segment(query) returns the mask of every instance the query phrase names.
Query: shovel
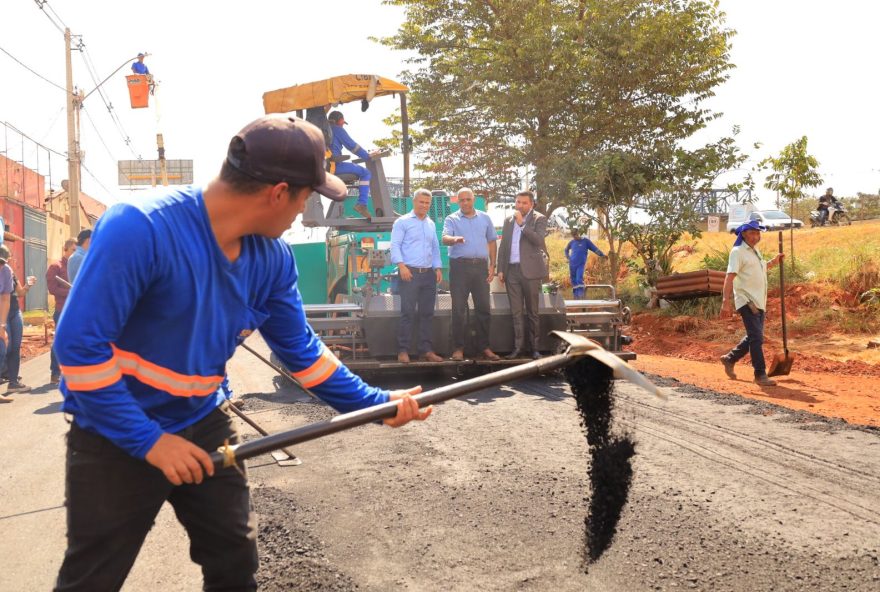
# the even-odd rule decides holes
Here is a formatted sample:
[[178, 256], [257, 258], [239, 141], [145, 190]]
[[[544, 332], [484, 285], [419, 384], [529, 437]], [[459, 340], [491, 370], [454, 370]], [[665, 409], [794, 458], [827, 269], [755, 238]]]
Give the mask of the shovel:
[[[655, 396], [665, 400], [667, 396], [645, 377], [614, 355], [581, 335], [559, 331], [552, 332], [570, 346], [564, 353], [544, 358], [425, 392], [413, 397], [421, 408], [490, 387], [550, 372], [575, 362], [582, 356], [590, 356], [610, 367], [613, 371], [615, 378], [628, 380]], [[354, 427], [396, 416], [398, 401], [390, 401], [375, 406], [336, 416], [328, 420], [307, 425], [236, 445], [225, 445], [210, 455], [216, 469], [228, 467], [255, 456], [346, 430]]]
[[[785, 376], [789, 375], [794, 361], [794, 355], [789, 352], [787, 344], [787, 334], [785, 304], [784, 267], [784, 262], [781, 262], [779, 267], [780, 277], [780, 295], [783, 343], [784, 354], [776, 354], [767, 373], [769, 377], [780, 376]], [[779, 252], [783, 254], [783, 232], [779, 231]]]

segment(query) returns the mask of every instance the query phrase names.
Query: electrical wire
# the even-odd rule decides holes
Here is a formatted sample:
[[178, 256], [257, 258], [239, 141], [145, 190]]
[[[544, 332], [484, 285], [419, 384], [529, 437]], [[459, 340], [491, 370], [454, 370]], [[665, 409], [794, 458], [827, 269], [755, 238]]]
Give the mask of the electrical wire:
[[55, 83], [37, 72], [22, 62], [8, 51], [0, 46], [0, 50], [20, 65], [33, 74], [51, 85], [65, 92], [67, 92], [66, 88]]
[[82, 162], [80, 162], [80, 165], [88, 174], [107, 194], [110, 198], [112, 202], [117, 201], [114, 195]]
[[[36, 5], [57, 29], [62, 33], [64, 33], [67, 26], [50, 5], [49, 6], [48, 0], [34, 0]], [[51, 11], [55, 18], [53, 19], [45, 9], [47, 7], [49, 11]], [[62, 23], [59, 26], [58, 22]]]
[[93, 82], [96, 86], [96, 90], [106, 108], [124, 143], [129, 149], [136, 160], [142, 157], [131, 147], [131, 140], [108, 97], [103, 89], [93, 61], [89, 52], [85, 44], [81, 40], [78, 48], [80, 51], [87, 70]]
[[90, 124], [91, 124], [92, 128], [107, 152], [107, 153], [115, 164], [119, 159], [115, 157], [104, 139], [100, 133], [90, 115], [88, 110], [82, 108], [81, 112], [85, 113], [86, 117]]

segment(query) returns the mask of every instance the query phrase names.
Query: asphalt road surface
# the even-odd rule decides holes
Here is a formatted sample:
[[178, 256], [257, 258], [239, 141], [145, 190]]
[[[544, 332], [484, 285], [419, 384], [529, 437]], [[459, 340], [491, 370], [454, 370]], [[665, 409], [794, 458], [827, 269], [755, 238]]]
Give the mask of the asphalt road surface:
[[[426, 423], [395, 429], [371, 425], [303, 444], [294, 450], [305, 462], [299, 467], [278, 467], [268, 455], [249, 462], [254, 501], [260, 520], [261, 568], [258, 576], [263, 590], [556, 590], [880, 590], [880, 432], [667, 382], [668, 402], [659, 401], [631, 386], [617, 383], [615, 429], [626, 432], [636, 443], [631, 491], [610, 547], [594, 564], [585, 562], [584, 522], [589, 498], [587, 445], [568, 386], [559, 377], [545, 377], [482, 392], [440, 405]], [[58, 392], [47, 389], [0, 407], [0, 525], [6, 545], [0, 557], [0, 590], [49, 590], [64, 550], [63, 475], [63, 420], [57, 410]], [[251, 417], [273, 432], [331, 417], [334, 413], [283, 383], [248, 352], [240, 351], [229, 366], [234, 388]], [[166, 507], [139, 558], [124, 590], [200, 590], [199, 570], [189, 561], [185, 534]], [[25, 366], [25, 380], [37, 385], [47, 363], [38, 359]], [[440, 385], [422, 374], [424, 387]], [[392, 387], [414, 383], [398, 377]], [[241, 432], [251, 438], [253, 431], [242, 423]]]

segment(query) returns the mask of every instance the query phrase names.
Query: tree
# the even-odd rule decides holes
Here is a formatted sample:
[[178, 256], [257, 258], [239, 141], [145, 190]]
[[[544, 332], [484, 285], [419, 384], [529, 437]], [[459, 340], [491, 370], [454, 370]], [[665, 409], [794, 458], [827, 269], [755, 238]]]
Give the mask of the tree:
[[[804, 187], [815, 187], [821, 184], [822, 180], [817, 171], [819, 164], [818, 160], [807, 152], [808, 138], [804, 136], [784, 147], [778, 156], [774, 157], [768, 156], [758, 164], [759, 169], [772, 171], [766, 178], [765, 187], [778, 192], [783, 198], [788, 199], [790, 216], [794, 218], [794, 208], [796, 201], [802, 198]], [[794, 253], [793, 224], [790, 235], [790, 249], [793, 267], [795, 262]]]
[[[562, 205], [577, 208], [585, 204], [583, 189], [607, 173], [618, 178], [615, 163], [661, 139], [665, 144], [689, 137], [714, 116], [701, 105], [727, 76], [730, 32], [722, 27], [723, 15], [712, 0], [387, 0], [406, 9], [406, 20], [395, 36], [382, 40], [386, 45], [415, 53], [402, 77], [412, 90], [410, 115], [422, 132], [417, 149], [425, 153], [422, 168], [431, 174], [446, 175], [490, 194], [494, 187], [506, 187], [523, 171], [531, 172], [540, 208], [548, 214]], [[598, 200], [631, 193], [614, 185], [610, 194], [592, 196]], [[627, 208], [612, 202], [615, 211]]]
[[[610, 283], [615, 284], [623, 264], [619, 255], [621, 246], [628, 242], [633, 245], [636, 254], [642, 261], [650, 285], [654, 285], [657, 275], [672, 273], [673, 246], [687, 233], [698, 237], [703, 213], [697, 208], [701, 193], [712, 188], [712, 183], [721, 173], [739, 166], [745, 159], [731, 137], [695, 150], [686, 150], [672, 143], [656, 145], [640, 153], [629, 151], [606, 152], [591, 170], [582, 191], [590, 197], [581, 207], [580, 215], [584, 216], [586, 207], [593, 210], [601, 232], [609, 239]], [[731, 186], [731, 191], [741, 187]]]

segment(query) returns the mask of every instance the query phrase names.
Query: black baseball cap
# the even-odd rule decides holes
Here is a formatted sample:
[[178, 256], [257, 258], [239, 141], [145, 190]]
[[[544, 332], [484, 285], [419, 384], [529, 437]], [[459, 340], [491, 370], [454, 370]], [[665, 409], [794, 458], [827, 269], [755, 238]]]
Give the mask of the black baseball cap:
[[314, 125], [302, 119], [284, 115], [273, 114], [262, 117], [245, 126], [230, 142], [227, 154], [227, 162], [238, 171], [256, 180], [271, 184], [283, 182], [298, 186], [310, 186], [315, 191], [335, 201], [343, 201], [347, 195], [347, 188], [339, 178], [325, 171], [325, 143], [323, 133]]
[[328, 120], [337, 124], [341, 121], [343, 124], [347, 124], [344, 118], [344, 116], [341, 111], [336, 110], [329, 113]]

